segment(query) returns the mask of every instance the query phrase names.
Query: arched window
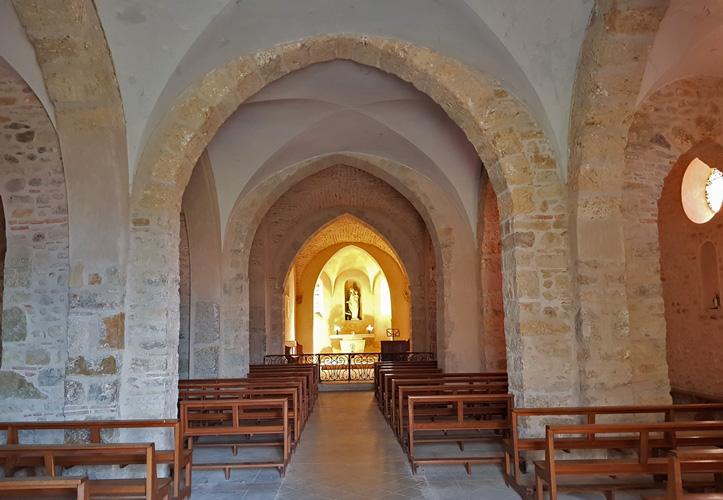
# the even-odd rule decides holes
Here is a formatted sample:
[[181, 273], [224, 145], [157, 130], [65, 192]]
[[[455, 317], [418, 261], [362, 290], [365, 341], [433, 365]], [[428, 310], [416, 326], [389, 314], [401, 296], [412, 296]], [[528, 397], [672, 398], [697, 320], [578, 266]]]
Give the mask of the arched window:
[[313, 304], [314, 314], [323, 315], [324, 299], [324, 294], [323, 285], [321, 280], [317, 280], [314, 290], [314, 300]]
[[723, 203], [723, 172], [714, 168], [710, 173], [707, 180], [705, 190], [707, 204], [713, 212], [718, 213]]
[[685, 215], [693, 222], [700, 224], [705, 223], [712, 219], [720, 210], [723, 203], [723, 172], [710, 166], [699, 158], [695, 158], [690, 162], [683, 176], [681, 187], [681, 199]]

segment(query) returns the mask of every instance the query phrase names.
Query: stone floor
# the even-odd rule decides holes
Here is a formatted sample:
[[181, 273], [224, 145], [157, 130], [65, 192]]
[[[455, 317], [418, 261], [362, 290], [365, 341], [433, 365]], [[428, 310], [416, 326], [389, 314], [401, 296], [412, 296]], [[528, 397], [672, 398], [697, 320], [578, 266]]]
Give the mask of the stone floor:
[[[467, 475], [462, 466], [429, 466], [412, 475], [406, 457], [376, 406], [371, 392], [325, 392], [320, 394], [319, 401], [301, 437], [301, 441], [292, 458], [284, 479], [274, 470], [237, 470], [232, 472], [230, 480], [225, 480], [221, 471], [199, 471], [194, 473], [193, 500], [268, 499], [298, 500], [309, 499], [465, 499], [518, 500], [520, 496], [505, 486], [498, 466], [474, 465], [471, 475]], [[225, 451], [194, 450], [194, 461], [214, 460]], [[604, 498], [600, 495], [560, 495], [566, 499], [585, 499]], [[639, 494], [617, 494], [618, 500], [639, 499]], [[267, 449], [255, 453], [275, 453]]]

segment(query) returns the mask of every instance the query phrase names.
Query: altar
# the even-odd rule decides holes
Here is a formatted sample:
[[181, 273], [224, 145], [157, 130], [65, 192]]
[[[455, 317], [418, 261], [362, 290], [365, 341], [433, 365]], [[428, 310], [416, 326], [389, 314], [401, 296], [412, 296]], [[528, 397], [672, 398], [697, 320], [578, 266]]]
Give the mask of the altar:
[[330, 339], [339, 341], [340, 343], [341, 352], [348, 353], [361, 353], [365, 352], [366, 342], [367, 339], [373, 339], [375, 334], [360, 334], [352, 333], [350, 334], [344, 334], [330, 335]]

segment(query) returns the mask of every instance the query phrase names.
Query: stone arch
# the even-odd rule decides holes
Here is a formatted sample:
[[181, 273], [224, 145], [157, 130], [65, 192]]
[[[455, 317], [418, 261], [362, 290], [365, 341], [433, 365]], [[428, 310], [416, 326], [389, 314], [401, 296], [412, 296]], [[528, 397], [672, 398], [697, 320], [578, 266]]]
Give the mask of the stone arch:
[[[329, 163], [332, 158], [325, 158], [299, 167], [293, 177], [295, 184], [278, 197], [268, 196], [274, 203], [257, 227], [256, 236], [247, 248], [241, 241], [238, 248], [242, 254], [247, 254], [249, 298], [228, 299], [242, 306], [238, 310], [243, 314], [244, 304], [249, 303], [250, 335], [266, 337], [266, 354], [276, 354], [280, 352], [279, 336], [282, 305], [280, 298], [288, 272], [296, 256], [317, 233], [337, 219], [350, 215], [369, 227], [383, 238], [406, 267], [413, 298], [412, 315], [412, 330], [418, 330], [418, 345], [428, 347], [434, 338], [437, 325], [430, 332], [425, 316], [426, 300], [430, 293], [436, 293], [436, 289], [427, 283], [428, 270], [424, 268], [425, 254], [432, 249], [431, 237], [420, 215], [404, 196], [389, 185], [360, 161], [345, 161], [340, 164]], [[263, 250], [263, 233], [268, 217], [273, 221], [274, 233], [284, 235], [283, 240], [273, 241], [271, 254]], [[300, 205], [293, 210], [293, 217], [286, 220], [275, 208], [278, 202], [283, 207]], [[318, 189], [313, 202], [308, 202], [307, 191], [312, 186]], [[265, 293], [270, 294], [265, 306], [260, 295], [265, 287], [271, 288]], [[376, 191], [377, 196], [366, 205], [363, 197]], [[346, 180], [341, 186], [329, 184], [340, 178]], [[232, 214], [232, 220], [242, 210], [237, 205]], [[238, 229], [237, 222], [230, 222], [229, 231]], [[348, 204], [340, 205], [336, 200], [340, 195]], [[319, 164], [327, 167], [316, 172]], [[268, 256], [268, 261], [262, 263], [263, 256]]]
[[[117, 418], [119, 411], [119, 390], [125, 340], [135, 338], [125, 335], [125, 287], [128, 258], [128, 232], [129, 182], [124, 112], [111, 55], [93, 0], [69, 0], [45, 2], [13, 0], [13, 6], [35, 51], [49, 97], [53, 103], [68, 193], [68, 216], [71, 221], [69, 257], [72, 269], [70, 284], [71, 298], [67, 317], [70, 343], [84, 345], [91, 338], [115, 337], [114, 341], [100, 345], [85, 362], [90, 368], [81, 371], [67, 388], [68, 401], [77, 417], [92, 415], [96, 418]], [[149, 394], [123, 407], [142, 409], [145, 399], [151, 400], [156, 396]], [[177, 211], [175, 225], [181, 224]]]
[[641, 106], [634, 118], [625, 152], [624, 190], [622, 201], [622, 213], [624, 220], [625, 283], [630, 330], [627, 352], [632, 362], [633, 401], [669, 400], [669, 383], [666, 359], [666, 323], [660, 269], [661, 258], [658, 223], [658, 204], [666, 178], [677, 163], [691, 160], [713, 141], [723, 144], [723, 125], [721, 111], [723, 107], [723, 80], [709, 77], [697, 77], [677, 81], [652, 94]]
[[[522, 404], [559, 404], [576, 401], [578, 390], [574, 342], [571, 330], [566, 230], [567, 226], [566, 203], [549, 142], [524, 105], [497, 82], [479, 72], [431, 50], [402, 41], [356, 34], [318, 35], [235, 59], [211, 72], [184, 92], [160, 123], [145, 146], [134, 178], [131, 201], [131, 262], [138, 266], [130, 272], [127, 300], [131, 309], [144, 305], [137, 331], [128, 334], [142, 336], [150, 329], [169, 356], [176, 348], [178, 305], [171, 293], [177, 282], [177, 255], [167, 255], [151, 258], [155, 248], [175, 247], [180, 197], [196, 159], [228, 116], [246, 99], [268, 83], [310, 64], [342, 58], [384, 70], [410, 83], [436, 101], [467, 136], [485, 165], [499, 200], [504, 254], [506, 308], [505, 313], [512, 388]], [[175, 374], [153, 378], [166, 392], [163, 407], [149, 407], [148, 414], [173, 414]], [[444, 364], [469, 370], [473, 362], [468, 353], [450, 344]], [[150, 264], [157, 279], [148, 280], [141, 277]], [[244, 365], [244, 356], [238, 353], [230, 366]], [[141, 397], [140, 388], [129, 388], [128, 397]], [[143, 372], [130, 370], [128, 378], [144, 377]], [[551, 364], [559, 368], [555, 377], [548, 377]], [[233, 328], [243, 329], [248, 326], [239, 321]], [[134, 352], [130, 356], [148, 357], [142, 352]], [[159, 304], [164, 303], [164, 314], [159, 314]], [[232, 285], [244, 287], [242, 280]]]
[[4, 105], [0, 109], [0, 195], [5, 216], [4, 235], [7, 244], [4, 262], [3, 307], [1, 336], [3, 344], [0, 377], [0, 418], [7, 420], [43, 417], [61, 419], [66, 409], [85, 404], [89, 395], [81, 388], [77, 364], [71, 364], [66, 371], [69, 347], [67, 341], [68, 289], [69, 267], [68, 255], [69, 245], [67, 195], [64, 170], [58, 137], [44, 107], [25, 81], [0, 58], [0, 96]]
[[[335, 254], [328, 255], [331, 249], [336, 248], [337, 251], [347, 246], [356, 246], [371, 256], [377, 263], [389, 281], [390, 286], [394, 284], [399, 293], [396, 298], [411, 294], [414, 299], [405, 312], [397, 308], [400, 304], [391, 304], [398, 316], [395, 322], [407, 325], [404, 332], [408, 335], [415, 327], [424, 329], [426, 298], [436, 290], [424, 289], [424, 278], [428, 270], [424, 268], [423, 260], [416, 255], [410, 255], [411, 246], [404, 245], [404, 238], [399, 238], [394, 234], [387, 233], [397, 245], [393, 245], [373, 224], [379, 224], [379, 218], [364, 215], [366, 220], [362, 220], [347, 213], [345, 213], [327, 222], [311, 234], [304, 232], [308, 237], [297, 250], [296, 255], [291, 255], [291, 248], [287, 248], [280, 254], [279, 265], [279, 270], [283, 270], [284, 265], [289, 266], [296, 262], [298, 255], [307, 248], [308, 244], [327, 227], [344, 218], [350, 217], [381, 237], [386, 244], [384, 248], [375, 245], [371, 242], [353, 241], [330, 246], [317, 253], [326, 255], [325, 262]], [[423, 346], [426, 351], [434, 344], [436, 337], [436, 330], [425, 329], [417, 332], [418, 346]], [[382, 226], [385, 231], [391, 230], [397, 233], [401, 232], [402, 228], [389, 226]], [[404, 260], [399, 256], [400, 252], [408, 259], [415, 259], [419, 262], [408, 261], [409, 265], [405, 267]], [[413, 269], [414, 273], [411, 280], [407, 269]], [[408, 316], [404, 321], [400, 319], [401, 314]], [[375, 285], [370, 281], [369, 286], [372, 291]], [[320, 268], [316, 271], [317, 275], [323, 268], [322, 263]], [[332, 283], [332, 290], [339, 283]], [[412, 316], [417, 318], [415, 326]], [[401, 274], [401, 279], [397, 279], [397, 274]], [[421, 253], [425, 253], [427, 249], [422, 249]], [[396, 267], [400, 273], [394, 273]], [[420, 248], [424, 245], [418, 244]]]

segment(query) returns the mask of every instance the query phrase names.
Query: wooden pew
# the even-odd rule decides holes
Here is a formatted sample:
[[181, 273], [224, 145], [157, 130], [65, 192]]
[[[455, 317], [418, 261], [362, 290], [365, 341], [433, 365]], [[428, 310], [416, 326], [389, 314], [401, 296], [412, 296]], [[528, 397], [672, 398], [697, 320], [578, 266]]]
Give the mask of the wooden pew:
[[508, 389], [507, 379], [506, 376], [491, 375], [487, 373], [464, 373], [432, 375], [421, 375], [405, 373], [401, 375], [397, 374], [387, 377], [386, 381], [388, 386], [384, 391], [383, 396], [384, 398], [382, 410], [386, 418], [390, 420], [394, 426], [395, 403], [397, 399], [399, 386], [407, 385], [442, 385], [452, 383], [466, 383], [483, 382], [493, 384], [497, 387], [496, 393], [506, 393]]
[[[301, 419], [302, 411], [299, 406], [299, 394], [296, 388], [292, 387], [286, 388], [259, 388], [251, 384], [252, 388], [213, 390], [195, 390], [193, 389], [179, 390], [179, 401], [207, 401], [237, 399], [249, 399], [249, 400], [286, 398], [288, 402], [288, 417], [292, 434], [292, 449], [297, 444], [301, 431]], [[230, 420], [231, 414], [221, 414], [215, 413], [220, 420]], [[234, 455], [237, 455], [238, 444], [230, 444]]]
[[141, 479], [95, 479], [88, 482], [90, 496], [126, 498], [132, 496], [145, 498], [149, 500], [166, 500], [170, 498], [170, 490], [171, 480], [167, 478], [156, 478], [157, 463], [154, 443], [145, 443], [141, 444], [116, 444], [10, 445], [0, 446], [0, 463], [7, 472], [22, 467], [42, 467], [49, 476], [56, 477], [58, 468], [81, 466], [145, 464], [145, 477]]
[[[203, 401], [183, 401], [179, 402], [183, 432], [189, 448], [194, 447], [194, 438], [200, 438], [209, 436], [246, 438], [250, 436], [265, 436], [274, 435], [281, 436], [282, 460], [258, 462], [234, 462], [199, 464], [193, 464], [193, 469], [220, 469], [224, 471], [225, 477], [229, 479], [231, 469], [242, 468], [271, 467], [278, 469], [283, 477], [290, 453], [290, 435], [287, 399], [266, 399], [260, 400], [235, 399], [231, 400]], [[229, 446], [225, 442], [218, 446]]]
[[307, 388], [311, 396], [312, 406], [318, 398], [318, 390], [319, 378], [318, 371], [315, 365], [305, 365], [250, 365], [248, 378], [269, 377], [305, 376], [307, 379]]
[[[545, 450], [545, 437], [540, 435], [521, 436], [522, 428], [529, 430], [530, 419], [555, 420], [576, 420], [580, 423], [592, 424], [599, 423], [601, 419], [622, 417], [629, 421], [637, 417], [653, 420], [673, 421], [681, 419], [692, 420], [715, 420], [723, 409], [723, 404], [688, 404], [682, 405], [607, 406], [580, 407], [522, 408], [515, 408], [512, 412], [512, 427], [509, 438], [504, 440], [505, 458], [503, 474], [506, 483], [522, 495], [528, 494], [530, 488], [522, 482], [522, 476], [525, 453]], [[578, 444], [573, 439], [569, 444], [570, 449], [574, 449]], [[528, 419], [527, 426], [520, 425], [523, 419]], [[584, 439], [579, 445], [585, 446]]]
[[286, 377], [281, 377], [226, 379], [179, 381], [179, 392], [186, 392], [194, 390], [213, 391], [221, 391], [254, 388], [297, 388], [299, 395], [300, 405], [303, 411], [302, 416], [302, 429], [312, 409], [313, 402], [307, 388], [308, 380], [306, 376], [288, 376]]
[[[545, 460], [535, 462], [535, 491], [537, 500], [545, 500], [545, 485], [548, 489], [550, 500], [556, 500], [560, 489], [572, 491], [603, 491], [607, 498], [612, 498], [614, 489], [642, 489], [646, 484], [619, 482], [613, 485], [608, 481], [597, 482], [593, 480], [583, 483], [567, 483], [562, 487], [557, 481], [562, 477], [584, 477], [651, 476], [651, 482], [648, 487], [658, 487], [652, 480], [652, 476], [667, 474], [667, 461], [665, 457], [656, 457], [655, 452], [685, 447], [714, 446], [723, 447], [723, 421], [687, 422], [673, 422], [626, 424], [553, 425], [546, 428], [545, 449]], [[575, 450], [617, 451], [636, 454], [635, 458], [623, 458], [561, 459], [557, 456], [570, 449], [576, 440]], [[688, 472], [707, 472], [707, 464], [693, 465], [688, 468]]]
[[[409, 396], [433, 395], [456, 394], [507, 394], [507, 384], [493, 381], [478, 380], [462, 381], [458, 378], [451, 381], [444, 381], [432, 384], [420, 385], [403, 385], [397, 388], [397, 400], [393, 410], [393, 417], [390, 423], [395, 433], [402, 444], [406, 442], [406, 434], [405, 430], [408, 417], [407, 406], [407, 401]], [[424, 412], [419, 413], [421, 416]], [[432, 411], [432, 415], [436, 414]]]
[[378, 406], [383, 410], [387, 389], [387, 380], [395, 376], [411, 375], [418, 378], [427, 377], [431, 377], [435, 375], [439, 376], [443, 374], [442, 370], [438, 368], [430, 367], [415, 368], [411, 367], [398, 368], [388, 367], [380, 369], [377, 375], [377, 384], [375, 388], [375, 398], [376, 396]]
[[54, 499], [83, 500], [89, 500], [89, 492], [88, 481], [86, 477], [49, 477], [2, 478], [0, 481], [0, 498], [11, 500], [18, 498], [37, 498], [37, 496], [45, 496], [52, 495]]
[[417, 368], [421, 368], [425, 367], [434, 368], [438, 367], [436, 361], [382, 361], [374, 364], [374, 377], [373, 381], [375, 389], [375, 394], [378, 387], [378, 378], [379, 371], [383, 368], [389, 368], [393, 367], [402, 368], [406, 367]]
[[139, 430], [143, 429], [156, 430], [166, 430], [171, 432], [173, 448], [168, 450], [163, 449], [155, 451], [156, 461], [160, 464], [172, 466], [173, 488], [173, 496], [178, 499], [189, 497], [192, 485], [192, 476], [191, 471], [192, 451], [183, 446], [182, 432], [179, 420], [173, 419], [160, 419], [158, 420], [100, 420], [66, 421], [22, 422], [0, 422], [0, 432], [6, 432], [6, 444], [11, 445], [23, 444], [21, 437], [23, 432], [39, 431], [84, 431], [88, 433], [89, 444], [102, 444], [102, 432], [110, 430]]
[[[423, 458], [417, 457], [415, 453], [418, 442], [417, 433], [433, 431], [439, 432], [462, 431], [473, 433], [477, 436], [481, 433], [486, 433], [492, 436], [508, 434], [510, 427], [510, 418], [513, 401], [511, 395], [484, 395], [462, 395], [411, 396], [407, 399], [408, 411], [408, 439], [407, 454], [414, 474], [419, 466], [425, 464], [463, 464], [468, 474], [471, 473], [471, 464], [476, 463], [495, 463], [503, 461], [503, 456], [448, 457]], [[433, 421], [420, 421], [417, 417], [421, 409], [430, 407], [435, 408], [451, 408], [451, 412], [442, 411]], [[496, 411], [502, 418], [488, 419], [478, 419], [480, 407], [502, 407]]]
[[[723, 477], [723, 449], [690, 450], [673, 450], [668, 454], [667, 470], [666, 495], [644, 495], [642, 500], [723, 500], [723, 484], [721, 484]], [[708, 468], [705, 472], [716, 474], [716, 487], [719, 493], [689, 493], [684, 490], [683, 475], [692, 465], [699, 470], [704, 466]]]
[[266, 370], [275, 371], [281, 371], [285, 370], [292, 371], [301, 369], [302, 370], [311, 370], [314, 374], [314, 382], [317, 386], [321, 382], [320, 377], [320, 365], [316, 363], [289, 363], [280, 365], [262, 364], [250, 365], [249, 371], [262, 371]]

